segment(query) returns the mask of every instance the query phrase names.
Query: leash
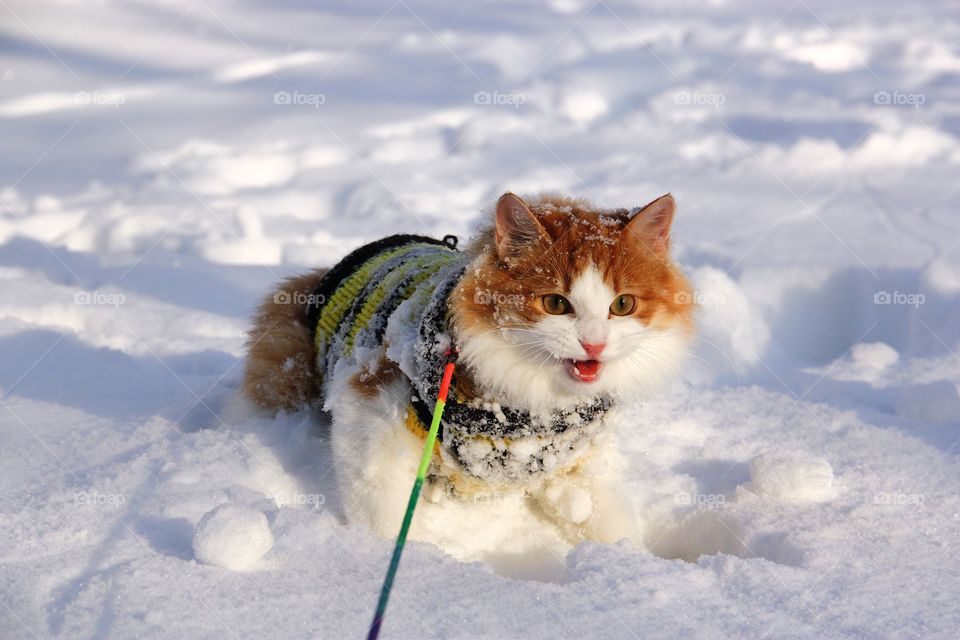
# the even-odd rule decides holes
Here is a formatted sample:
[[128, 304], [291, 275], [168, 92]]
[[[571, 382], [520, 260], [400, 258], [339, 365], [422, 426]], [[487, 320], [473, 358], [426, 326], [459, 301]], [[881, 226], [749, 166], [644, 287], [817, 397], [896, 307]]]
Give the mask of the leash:
[[368, 633], [367, 640], [374, 640], [378, 638], [393, 584], [415, 510], [432, 456], [456, 361], [456, 352], [449, 349], [445, 355], [445, 362], [443, 375], [429, 430], [426, 437], [424, 448], [404, 517], [395, 545], [393, 553], [381, 590], [375, 614]]

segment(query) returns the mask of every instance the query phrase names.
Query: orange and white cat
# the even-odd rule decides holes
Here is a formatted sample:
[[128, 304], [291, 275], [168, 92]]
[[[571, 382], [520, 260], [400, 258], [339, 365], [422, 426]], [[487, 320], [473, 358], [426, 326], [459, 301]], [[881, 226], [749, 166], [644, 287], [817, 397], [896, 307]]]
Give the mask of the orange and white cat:
[[397, 534], [424, 443], [423, 405], [432, 407], [444, 352], [454, 348], [459, 355], [450, 409], [409, 537], [431, 542], [462, 560], [488, 560], [509, 574], [521, 557], [551, 559], [584, 539], [611, 542], [626, 538], [641, 546], [643, 534], [619, 481], [625, 463], [616, 446], [618, 406], [651, 394], [660, 384], [676, 376], [694, 332], [691, 286], [668, 255], [675, 200], [668, 194], [637, 210], [599, 210], [583, 200], [545, 195], [526, 201], [508, 192], [496, 202], [492, 225], [480, 232], [464, 251], [419, 236], [395, 236], [356, 251], [339, 265], [288, 280], [261, 305], [251, 336], [244, 390], [256, 403], [273, 411], [317, 403], [332, 415], [331, 440], [339, 486], [347, 517], [388, 538]]

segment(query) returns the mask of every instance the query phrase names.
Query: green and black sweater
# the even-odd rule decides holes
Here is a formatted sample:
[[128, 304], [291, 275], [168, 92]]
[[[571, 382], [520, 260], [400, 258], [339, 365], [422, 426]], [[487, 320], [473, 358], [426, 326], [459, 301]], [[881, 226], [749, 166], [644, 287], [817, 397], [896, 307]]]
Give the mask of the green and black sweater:
[[[450, 235], [441, 240], [416, 235], [395, 235], [361, 247], [348, 255], [322, 278], [306, 311], [317, 349], [317, 366], [326, 405], [330, 379], [339, 366], [354, 367], [370, 359], [370, 355], [382, 353], [384, 336], [391, 321], [405, 326], [392, 328], [406, 344], [391, 344], [387, 354], [408, 377], [415, 393], [412, 406], [424, 430], [429, 423], [432, 404], [436, 399], [446, 353], [455, 347], [447, 330], [449, 296], [460, 281], [466, 266], [465, 255], [456, 250], [456, 238]], [[525, 410], [501, 406], [493, 399], [459, 397], [453, 392], [447, 403], [439, 438], [445, 451], [470, 475], [485, 479], [513, 480], [569, 464], [600, 427], [612, 403], [605, 398], [546, 415], [532, 415]], [[535, 442], [536, 446], [511, 447], [510, 443]]]
[[462, 255], [456, 249], [456, 237], [448, 236], [443, 240], [413, 235], [395, 235], [361, 247], [348, 255], [325, 275], [314, 292], [307, 316], [318, 353], [318, 371], [324, 384], [339, 361], [353, 361], [359, 349], [380, 347], [389, 317], [404, 303], [412, 299], [426, 305], [442, 281], [456, 282], [462, 272]]

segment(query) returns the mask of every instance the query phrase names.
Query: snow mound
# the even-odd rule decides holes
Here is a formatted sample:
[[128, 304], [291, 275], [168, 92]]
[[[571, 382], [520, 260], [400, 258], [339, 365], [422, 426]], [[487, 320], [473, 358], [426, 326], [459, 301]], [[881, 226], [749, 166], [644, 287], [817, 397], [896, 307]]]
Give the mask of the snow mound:
[[709, 371], [716, 375], [739, 378], [740, 372], [757, 366], [770, 338], [770, 330], [738, 282], [717, 267], [703, 266], [693, 271], [690, 277], [696, 288], [694, 300], [697, 306], [699, 353], [700, 363], [706, 363]]
[[827, 461], [820, 459], [809, 459], [797, 457], [783, 457], [768, 455], [761, 455], [751, 461], [751, 489], [756, 493], [783, 503], [811, 503], [827, 501], [835, 497], [833, 469]]
[[876, 342], [874, 343], [859, 343], [854, 346], [851, 353], [853, 363], [861, 367], [882, 371], [897, 363], [899, 359], [899, 355], [897, 351], [890, 346], [882, 342]]
[[849, 356], [836, 359], [826, 368], [835, 379], [863, 381], [875, 386], [881, 386], [886, 376], [895, 368], [900, 359], [900, 353], [885, 342], [862, 342], [854, 345], [850, 350]]
[[245, 571], [250, 569], [273, 547], [274, 541], [266, 516], [258, 510], [229, 504], [223, 504], [204, 515], [198, 524], [193, 541], [193, 548], [196, 559], [202, 563], [220, 567], [235, 571]]

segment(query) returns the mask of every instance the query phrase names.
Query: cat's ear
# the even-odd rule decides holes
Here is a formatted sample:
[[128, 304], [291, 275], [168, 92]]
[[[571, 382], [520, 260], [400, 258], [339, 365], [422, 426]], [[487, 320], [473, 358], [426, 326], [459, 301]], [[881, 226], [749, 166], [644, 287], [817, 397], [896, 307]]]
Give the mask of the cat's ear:
[[633, 241], [642, 243], [660, 257], [666, 256], [669, 250], [670, 236], [670, 231], [676, 208], [676, 204], [671, 194], [667, 193], [643, 207], [628, 221], [624, 231]]
[[511, 250], [521, 246], [536, 243], [539, 239], [548, 237], [545, 230], [524, 201], [516, 195], [508, 192], [501, 196], [497, 202], [495, 219], [495, 239], [498, 256], [502, 259], [509, 255]]

